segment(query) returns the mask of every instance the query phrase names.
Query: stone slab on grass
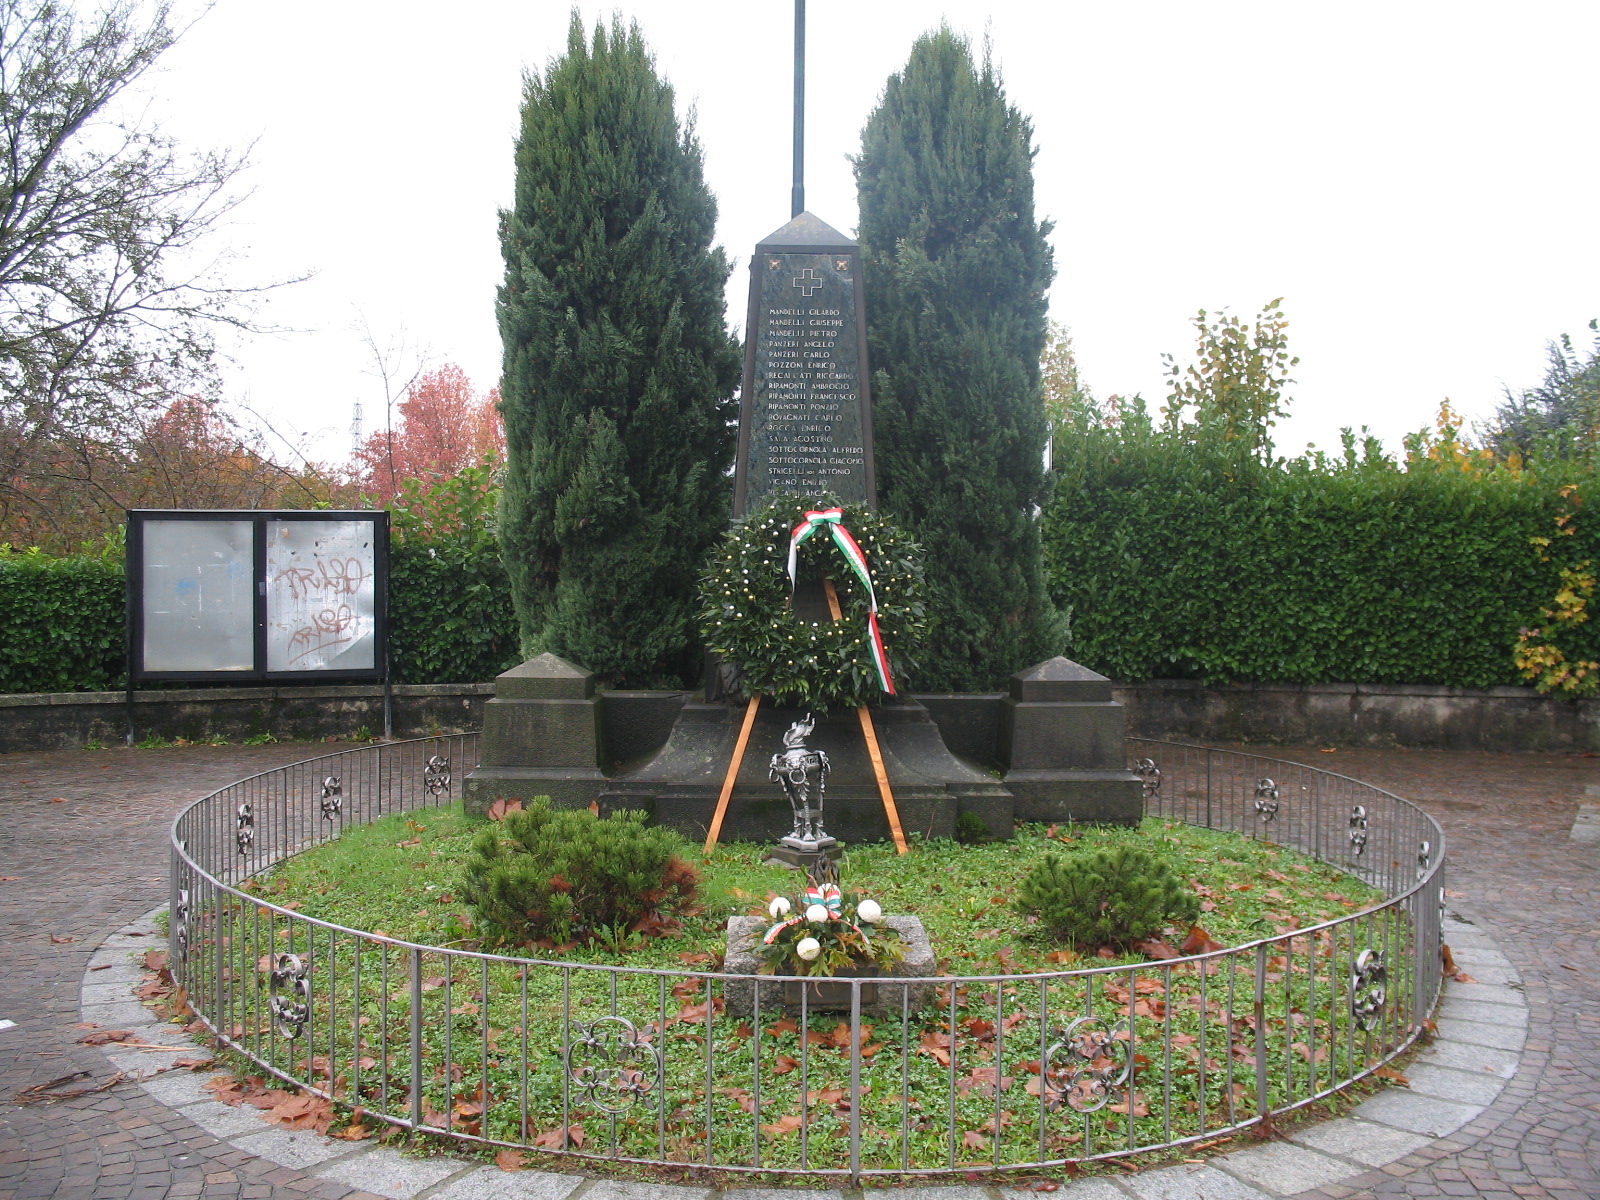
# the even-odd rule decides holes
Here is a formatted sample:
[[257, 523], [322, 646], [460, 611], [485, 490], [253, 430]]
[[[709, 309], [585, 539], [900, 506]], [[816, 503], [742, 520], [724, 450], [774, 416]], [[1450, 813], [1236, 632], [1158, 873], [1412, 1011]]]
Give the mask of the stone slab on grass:
[[1351, 1174], [1349, 1164], [1300, 1146], [1278, 1141], [1230, 1153], [1212, 1163], [1264, 1190], [1280, 1195], [1291, 1195], [1337, 1181]]
[[1351, 1115], [1358, 1119], [1371, 1121], [1437, 1138], [1448, 1135], [1483, 1112], [1482, 1106], [1458, 1104], [1396, 1088], [1379, 1095], [1358, 1106]]
[[452, 1181], [434, 1193], [432, 1200], [563, 1200], [586, 1181], [581, 1177], [531, 1171], [506, 1172], [494, 1167], [486, 1167]]
[[1433, 1140], [1421, 1134], [1351, 1119], [1339, 1119], [1324, 1122], [1291, 1135], [1293, 1141], [1331, 1155], [1335, 1155], [1369, 1167], [1380, 1167], [1403, 1157]]
[[461, 1171], [469, 1165], [464, 1161], [448, 1157], [419, 1158], [406, 1156], [390, 1148], [376, 1148], [365, 1153], [341, 1158], [317, 1170], [318, 1176], [335, 1180], [365, 1191], [399, 1200], [405, 1200]]
[[84, 1003], [80, 1009], [81, 1020], [93, 1023], [104, 1029], [123, 1028], [134, 1028], [159, 1023], [157, 1013], [129, 997], [122, 1000], [115, 1000], [98, 1003]]

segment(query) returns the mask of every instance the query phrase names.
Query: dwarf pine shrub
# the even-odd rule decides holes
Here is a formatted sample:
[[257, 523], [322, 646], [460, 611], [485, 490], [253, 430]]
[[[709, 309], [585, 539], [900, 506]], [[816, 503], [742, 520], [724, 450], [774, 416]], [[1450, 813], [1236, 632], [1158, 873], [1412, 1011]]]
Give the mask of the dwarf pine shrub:
[[1055, 936], [1079, 946], [1121, 946], [1153, 936], [1169, 924], [1188, 924], [1199, 916], [1198, 898], [1165, 860], [1141, 848], [1123, 845], [1065, 856], [1049, 854], [1030, 871], [1018, 888], [1014, 906], [1021, 914], [1034, 916]]
[[693, 908], [699, 881], [698, 872], [681, 856], [688, 844], [672, 830], [645, 825], [645, 813], [625, 810], [601, 820], [588, 810], [557, 810], [544, 798], [535, 799], [526, 810], [514, 811], [476, 837], [463, 873], [461, 893], [486, 941], [515, 944], [546, 943], [557, 946], [634, 932], [659, 933], [674, 927], [675, 919]]

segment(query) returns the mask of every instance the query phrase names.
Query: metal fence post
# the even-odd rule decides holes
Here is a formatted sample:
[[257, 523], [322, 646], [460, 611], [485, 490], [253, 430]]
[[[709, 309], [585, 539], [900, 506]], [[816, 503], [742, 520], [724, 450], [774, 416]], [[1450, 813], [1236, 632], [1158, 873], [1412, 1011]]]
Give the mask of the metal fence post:
[[861, 1106], [862, 1102], [861, 1081], [862, 1042], [861, 1027], [861, 983], [859, 979], [850, 979], [851, 992], [850, 1029], [851, 1044], [850, 1055], [850, 1096], [851, 1100], [849, 1126], [850, 1149], [849, 1154], [850, 1183], [853, 1188], [860, 1185], [861, 1153]]
[[1257, 946], [1253, 1008], [1255, 1019], [1255, 1069], [1258, 1113], [1264, 1118], [1269, 1114], [1269, 1090], [1266, 1060], [1266, 1014], [1265, 999], [1268, 950], [1266, 943]]
[[410, 996], [411, 1000], [410, 1017], [410, 1098], [413, 1128], [421, 1128], [423, 1109], [422, 1088], [422, 950], [414, 947], [411, 951], [410, 968]]

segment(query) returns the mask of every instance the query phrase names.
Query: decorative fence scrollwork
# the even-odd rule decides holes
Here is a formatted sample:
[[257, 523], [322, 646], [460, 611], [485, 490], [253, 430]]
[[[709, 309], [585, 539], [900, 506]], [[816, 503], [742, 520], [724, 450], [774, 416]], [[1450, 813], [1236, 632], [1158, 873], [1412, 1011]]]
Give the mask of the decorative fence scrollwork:
[[1058, 1108], [1063, 1104], [1080, 1113], [1095, 1112], [1118, 1098], [1125, 1103], [1131, 1086], [1133, 1070], [1132, 1031], [1127, 1020], [1112, 1025], [1099, 1016], [1087, 1015], [1072, 1021], [1047, 1050], [1041, 1069], [1042, 1089], [1047, 1105]]
[[297, 1039], [303, 1031], [310, 1014], [310, 999], [309, 964], [298, 955], [291, 953], [279, 953], [270, 974], [269, 995], [270, 1010], [275, 1028], [280, 1035], [290, 1040]]
[[188, 888], [180, 886], [177, 890], [176, 901], [171, 918], [172, 943], [175, 950], [180, 971], [188, 960], [190, 945], [190, 894]]
[[239, 854], [244, 855], [250, 854], [254, 841], [254, 809], [252, 804], [248, 801], [240, 803], [236, 811], [236, 831], [235, 838]]
[[1358, 804], [1352, 807], [1349, 823], [1350, 828], [1348, 836], [1352, 856], [1359, 859], [1364, 852], [1368, 841], [1368, 814], [1365, 806]]
[[1263, 777], [1258, 780], [1255, 791], [1254, 809], [1262, 822], [1271, 822], [1276, 818], [1280, 807], [1280, 790], [1273, 779]]
[[1146, 757], [1138, 760], [1133, 769], [1142, 779], [1143, 794], [1147, 801], [1160, 792], [1162, 781], [1162, 772], [1153, 759]]
[[438, 797], [449, 788], [451, 781], [450, 762], [448, 756], [434, 755], [428, 758], [424, 773], [424, 786], [431, 796]]
[[322, 782], [320, 801], [321, 812], [324, 819], [333, 820], [339, 815], [342, 807], [342, 789], [340, 779], [337, 775], [328, 775]]
[[1388, 970], [1382, 951], [1368, 948], [1360, 952], [1352, 967], [1350, 984], [1351, 994], [1350, 1005], [1355, 1024], [1361, 1031], [1372, 1031], [1380, 1021], [1387, 998]]
[[1419, 844], [1417, 856], [1416, 878], [1420, 881], [1426, 877], [1432, 865], [1432, 843], [1428, 840], [1422, 840]]
[[569, 1023], [570, 1039], [566, 1055], [567, 1071], [574, 1086], [600, 1111], [610, 1115], [618, 1115], [658, 1093], [666, 1068], [661, 1050], [628, 1019], [607, 1016], [585, 1024], [575, 1021]]

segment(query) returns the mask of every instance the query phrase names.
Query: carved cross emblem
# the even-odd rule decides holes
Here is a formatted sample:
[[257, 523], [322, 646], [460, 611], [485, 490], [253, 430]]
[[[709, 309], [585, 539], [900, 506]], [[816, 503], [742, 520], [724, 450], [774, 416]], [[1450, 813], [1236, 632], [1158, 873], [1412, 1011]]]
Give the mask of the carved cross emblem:
[[803, 297], [808, 298], [817, 290], [821, 288], [823, 281], [812, 268], [806, 267], [792, 282], [792, 286], [801, 290]]

